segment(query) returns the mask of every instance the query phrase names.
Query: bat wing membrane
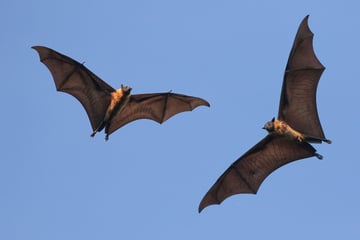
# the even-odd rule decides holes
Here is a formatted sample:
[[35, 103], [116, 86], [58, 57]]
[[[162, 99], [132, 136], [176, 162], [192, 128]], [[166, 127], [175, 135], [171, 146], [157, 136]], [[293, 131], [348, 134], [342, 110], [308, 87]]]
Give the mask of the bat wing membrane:
[[131, 95], [129, 103], [125, 106], [123, 110], [118, 113], [111, 122], [108, 132], [110, 134], [119, 128], [130, 122], [140, 119], [148, 119], [153, 120], [159, 123], [162, 123], [171, 117], [178, 113], [186, 111], [191, 111], [197, 107], [202, 105], [206, 106], [210, 106], [208, 102], [200, 98], [179, 94], [168, 92], [164, 93], [160, 93], [142, 94]]
[[53, 77], [57, 90], [70, 94], [79, 100], [85, 109], [91, 123], [93, 130], [96, 129], [99, 124], [103, 119], [107, 108], [110, 102], [110, 92], [115, 91], [112, 87], [98, 77], [82, 64], [68, 57], [49, 48], [40, 46], [34, 46], [33, 48], [39, 53], [41, 62], [47, 66]]
[[291, 141], [283, 137], [275, 137], [268, 135], [232, 164], [219, 178], [205, 195], [199, 206], [199, 212], [206, 207], [213, 204], [219, 204], [227, 198], [233, 195], [243, 193], [249, 193], [256, 194], [262, 182], [274, 171], [284, 165], [291, 162], [316, 155], [316, 150], [309, 144], [305, 142], [299, 143], [295, 141]]
[[313, 35], [308, 26], [308, 16], [306, 16], [300, 25], [293, 44], [288, 61], [284, 77], [280, 101], [278, 119], [282, 120], [289, 124], [292, 127], [303, 134], [321, 139], [325, 139], [318, 115], [316, 103], [316, 91], [319, 80], [325, 68], [316, 57], [313, 47]]

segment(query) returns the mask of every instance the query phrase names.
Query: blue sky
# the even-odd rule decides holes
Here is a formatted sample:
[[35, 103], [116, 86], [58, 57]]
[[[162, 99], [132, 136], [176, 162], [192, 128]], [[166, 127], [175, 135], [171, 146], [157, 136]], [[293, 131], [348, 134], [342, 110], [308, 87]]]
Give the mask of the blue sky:
[[[358, 1], [186, 1], [14, 1], [0, 2], [1, 52], [0, 60], [2, 84], [0, 98], [2, 135], [0, 165], [0, 239], [14, 240], [79, 239], [346, 239], [358, 239], [360, 234], [360, 206], [358, 136], [360, 132], [359, 95], [360, 6]], [[208, 207], [199, 215], [197, 209], [202, 197], [224, 170], [241, 155], [267, 134], [261, 128], [266, 121], [277, 115], [283, 73], [296, 31], [302, 19], [310, 13], [309, 24], [315, 35], [314, 42], [315, 52], [326, 69], [319, 83], [317, 101], [320, 118], [327, 138], [334, 140], [332, 145], [314, 145], [325, 158], [321, 161], [311, 158], [287, 165], [270, 175], [262, 185], [257, 195], [236, 195], [225, 200], [222, 205]], [[130, 85], [135, 93], [171, 91], [206, 98], [211, 104], [211, 108], [201, 107], [192, 112], [177, 115], [161, 125], [145, 120], [134, 122], [117, 131], [105, 143], [103, 133], [90, 139], [91, 127], [84, 110], [74, 97], [56, 92], [51, 75], [32, 48], [33, 44], [48, 46], [81, 62], [116, 89], [122, 84]]]

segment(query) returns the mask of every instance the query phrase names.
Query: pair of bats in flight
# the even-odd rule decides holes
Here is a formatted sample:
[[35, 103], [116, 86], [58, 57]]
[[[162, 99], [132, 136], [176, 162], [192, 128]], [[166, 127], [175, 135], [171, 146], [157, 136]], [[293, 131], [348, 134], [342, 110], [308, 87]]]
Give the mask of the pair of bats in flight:
[[[293, 161], [314, 156], [319, 159], [323, 158], [310, 143], [332, 142], [325, 138], [317, 112], [316, 99], [316, 90], [321, 75], [325, 68], [316, 57], [313, 48], [313, 35], [308, 26], [308, 16], [306, 16], [301, 23], [297, 32], [285, 71], [282, 88], [278, 116], [265, 124], [263, 128], [268, 131], [268, 135], [233, 163], [218, 179], [203, 198], [199, 206], [199, 212], [209, 205], [219, 204], [231, 195], [242, 193], [251, 193], [256, 194], [262, 182], [274, 171], [284, 165]], [[108, 140], [110, 134], [126, 124], [139, 119], [149, 119], [161, 123], [178, 113], [192, 110], [199, 106], [211, 106], [206, 100], [199, 98], [171, 92], [140, 94], [131, 94], [131, 87], [121, 85], [120, 89], [116, 90], [98, 77], [82, 64], [68, 57], [49, 48], [40, 46], [32, 47], [39, 53], [40, 59], [49, 69], [54, 79], [57, 90], [70, 94], [79, 100], [87, 112], [93, 130], [91, 137], [104, 129], [106, 135], [104, 139]]]

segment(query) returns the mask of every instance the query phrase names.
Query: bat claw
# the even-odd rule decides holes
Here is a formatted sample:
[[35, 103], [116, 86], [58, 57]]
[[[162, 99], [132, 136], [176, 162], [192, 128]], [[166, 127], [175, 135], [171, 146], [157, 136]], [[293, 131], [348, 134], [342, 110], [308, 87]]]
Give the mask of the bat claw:
[[108, 141], [109, 140], [109, 136], [110, 135], [106, 134], [105, 139], [105, 141]]

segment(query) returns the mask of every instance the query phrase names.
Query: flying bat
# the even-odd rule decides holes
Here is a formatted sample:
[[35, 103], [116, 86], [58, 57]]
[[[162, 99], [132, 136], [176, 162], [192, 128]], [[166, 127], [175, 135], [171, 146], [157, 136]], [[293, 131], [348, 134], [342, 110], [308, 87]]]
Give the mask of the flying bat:
[[132, 89], [130, 87], [121, 85], [120, 89], [116, 90], [102, 80], [83, 65], [75, 60], [49, 48], [41, 46], [32, 46], [39, 54], [41, 62], [46, 65], [53, 77], [57, 91], [61, 91], [69, 94], [78, 99], [86, 111], [93, 130], [91, 136], [94, 137], [96, 133], [105, 130], [105, 139], [108, 140], [110, 134], [126, 124], [139, 119], [149, 119], [161, 123], [178, 113], [186, 111], [191, 111], [201, 105], [210, 107], [210, 105], [206, 100], [199, 98], [170, 92], [138, 94], [130, 94]]
[[300, 25], [293, 44], [287, 64], [284, 76], [280, 100], [279, 110], [277, 119], [274, 118], [265, 124], [263, 128], [268, 131], [268, 135], [233, 163], [218, 179], [206, 194], [199, 205], [199, 213], [206, 207], [213, 204], [219, 204], [227, 198], [235, 194], [246, 193], [256, 194], [262, 182], [275, 170], [286, 164], [297, 160], [315, 156], [319, 159], [323, 158], [310, 143], [331, 143], [331, 140], [326, 139], [319, 120], [316, 104], [316, 90], [321, 75], [325, 68], [316, 57], [313, 48], [313, 35], [308, 26], [308, 15], [303, 20]]

